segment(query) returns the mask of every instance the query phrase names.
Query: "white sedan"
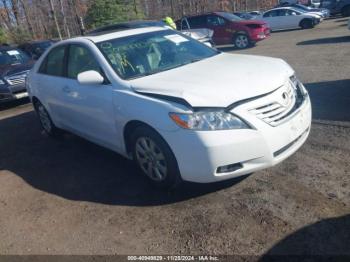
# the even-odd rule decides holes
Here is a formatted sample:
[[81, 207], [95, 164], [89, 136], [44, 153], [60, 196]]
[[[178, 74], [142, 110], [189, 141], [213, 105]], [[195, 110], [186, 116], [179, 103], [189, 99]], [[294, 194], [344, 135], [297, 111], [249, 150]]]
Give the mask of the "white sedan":
[[311, 13], [305, 13], [291, 7], [283, 7], [279, 8], [272, 9], [264, 13], [256, 18], [257, 19], [263, 20], [268, 23], [272, 31], [291, 29], [300, 28], [307, 29], [311, 28], [320, 23], [321, 19], [319, 15]]
[[291, 67], [281, 59], [263, 57], [221, 53], [175, 31], [159, 27], [148, 27], [92, 36], [87, 36], [59, 42], [42, 56], [28, 76], [27, 88], [44, 130], [48, 135], [57, 136], [65, 129], [134, 160], [140, 169], [151, 181], [160, 186], [171, 186], [183, 180], [204, 183], [219, 181], [244, 175], [278, 164], [298, 150], [307, 139], [311, 126], [311, 104], [308, 94], [303, 85], [295, 76]]

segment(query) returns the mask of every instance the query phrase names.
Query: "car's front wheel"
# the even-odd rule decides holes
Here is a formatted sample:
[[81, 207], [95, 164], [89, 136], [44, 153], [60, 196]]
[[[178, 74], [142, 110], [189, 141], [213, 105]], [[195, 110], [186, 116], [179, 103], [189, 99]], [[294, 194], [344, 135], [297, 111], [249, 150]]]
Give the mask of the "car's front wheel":
[[34, 106], [40, 121], [40, 123], [45, 133], [52, 137], [59, 137], [62, 133], [61, 129], [57, 128], [52, 121], [52, 120], [48, 112], [44, 106], [38, 101], [34, 104]]
[[249, 36], [245, 34], [238, 34], [233, 37], [233, 42], [234, 46], [238, 49], [244, 49], [249, 47], [251, 43], [250, 42]]
[[170, 188], [181, 182], [181, 177], [179, 173], [176, 158], [168, 145], [162, 137], [157, 132], [150, 128], [145, 126], [140, 126], [133, 131], [131, 138], [132, 150], [134, 162], [135, 162], [143, 174], [147, 176], [154, 185], [164, 188]]
[[343, 8], [342, 11], [342, 16], [345, 17], [349, 17], [350, 15], [350, 6], [347, 6]]
[[305, 19], [300, 22], [300, 27], [303, 29], [309, 29], [313, 27], [314, 26], [312, 20], [308, 19]]

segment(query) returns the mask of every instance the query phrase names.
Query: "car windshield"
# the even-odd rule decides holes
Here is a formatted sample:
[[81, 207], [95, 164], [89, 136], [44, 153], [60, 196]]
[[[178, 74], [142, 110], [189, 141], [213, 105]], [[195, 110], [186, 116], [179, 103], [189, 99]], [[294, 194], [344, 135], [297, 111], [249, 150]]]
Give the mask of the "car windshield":
[[168, 70], [205, 59], [213, 56], [219, 53], [219, 52], [191, 38], [171, 30], [163, 30], [154, 32], [114, 39], [98, 43], [97, 45], [117, 74], [123, 79], [132, 79], [157, 73]]
[[254, 16], [248, 13], [236, 13], [233, 15], [235, 15], [245, 20], [250, 20], [254, 18]]
[[218, 12], [219, 15], [230, 21], [239, 21], [243, 20], [243, 19], [231, 13], [223, 12]]
[[7, 49], [9, 50], [4, 50], [0, 51], [0, 66], [12, 65], [19, 64], [23, 64], [27, 63], [30, 59], [29, 56], [22, 51], [18, 49]]

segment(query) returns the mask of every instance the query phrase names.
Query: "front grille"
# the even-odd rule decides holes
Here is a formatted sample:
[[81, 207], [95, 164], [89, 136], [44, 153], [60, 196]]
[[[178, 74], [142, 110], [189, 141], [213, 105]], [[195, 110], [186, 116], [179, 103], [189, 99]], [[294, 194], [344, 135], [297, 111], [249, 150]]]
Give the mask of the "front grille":
[[292, 114], [299, 108], [305, 99], [305, 95], [301, 88], [300, 83], [296, 82], [289, 81], [285, 85], [272, 94], [270, 102], [264, 104], [250, 110], [249, 111], [258, 117], [258, 118], [272, 126], [277, 126], [281, 124]]
[[16, 75], [12, 75], [4, 78], [6, 79], [6, 80], [9, 84], [10, 85], [14, 86], [15, 85], [21, 85], [25, 84], [25, 82], [28, 71], [23, 71], [23, 72], [15, 74]]
[[10, 85], [21, 85], [25, 83], [25, 78], [14, 78], [12, 79], [8, 78], [7, 81]]

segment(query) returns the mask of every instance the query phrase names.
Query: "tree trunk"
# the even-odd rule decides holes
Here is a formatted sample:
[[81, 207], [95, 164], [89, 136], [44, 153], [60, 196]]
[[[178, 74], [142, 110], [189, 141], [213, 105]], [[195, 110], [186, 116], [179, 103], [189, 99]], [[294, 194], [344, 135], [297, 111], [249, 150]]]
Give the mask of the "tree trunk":
[[50, 5], [50, 12], [53, 17], [55, 24], [57, 32], [59, 36], [60, 40], [62, 40], [62, 36], [60, 30], [58, 22], [57, 17], [54, 10], [54, 6], [52, 0], [48, 0]]

